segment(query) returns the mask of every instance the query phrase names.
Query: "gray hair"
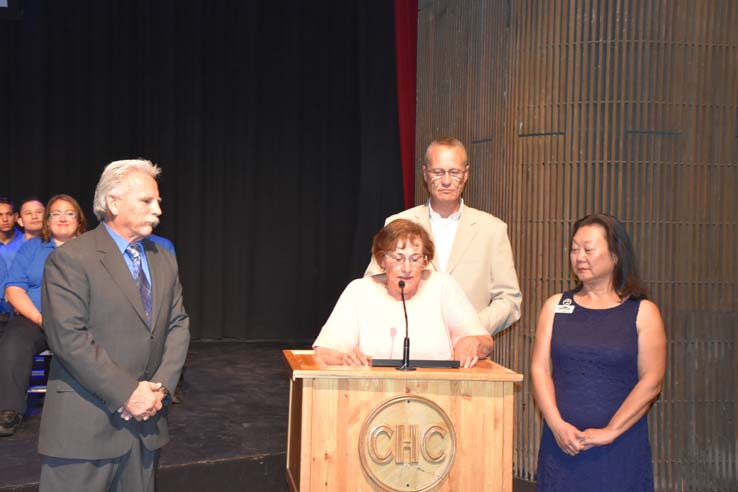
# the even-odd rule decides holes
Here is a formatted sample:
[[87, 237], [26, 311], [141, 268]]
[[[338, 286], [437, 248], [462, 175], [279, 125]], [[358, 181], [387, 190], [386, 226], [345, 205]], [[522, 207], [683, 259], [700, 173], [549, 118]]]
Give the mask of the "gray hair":
[[[463, 143], [459, 139], [452, 137], [445, 136], [447, 137], [440, 137], [433, 140], [428, 146], [424, 155], [424, 161], [423, 166], [429, 167], [431, 163], [430, 158], [432, 149], [437, 146], [449, 148], [457, 148], [462, 149], [467, 159], [468, 159], [468, 154], [466, 149]], [[468, 161], [469, 160], [465, 160], [464, 165], [468, 165]]]
[[150, 161], [145, 159], [136, 159], [114, 161], [107, 165], [103, 171], [96, 187], [93, 203], [93, 210], [97, 218], [101, 221], [105, 219], [108, 212], [107, 199], [108, 195], [123, 195], [127, 190], [128, 185], [125, 180], [129, 174], [135, 172], [139, 172], [147, 175], [155, 179], [161, 173], [161, 169]]

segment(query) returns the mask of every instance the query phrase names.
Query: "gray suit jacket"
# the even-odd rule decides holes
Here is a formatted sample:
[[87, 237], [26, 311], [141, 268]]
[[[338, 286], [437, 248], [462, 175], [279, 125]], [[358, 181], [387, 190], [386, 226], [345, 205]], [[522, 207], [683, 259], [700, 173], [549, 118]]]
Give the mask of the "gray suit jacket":
[[103, 224], [94, 230], [64, 244], [50, 255], [45, 266], [42, 292], [43, 324], [50, 348], [54, 353], [43, 411], [39, 441], [39, 453], [49, 456], [90, 460], [114, 458], [125, 454], [139, 438], [148, 449], [158, 449], [169, 441], [165, 409], [146, 422], [124, 421], [116, 411], [128, 400], [140, 380], [160, 382], [173, 392], [186, 357], [189, 341], [189, 318], [184, 310], [176, 260], [168, 251], [149, 240], [143, 241], [152, 283], [152, 321], [150, 330], [136, 284], [119, 250]]
[[[482, 323], [492, 335], [508, 327], [520, 318], [520, 306], [522, 298], [515, 269], [511, 246], [507, 234], [507, 227], [504, 222], [488, 213], [464, 205], [447, 265], [447, 272], [455, 278], [478, 313]], [[432, 238], [429, 207], [427, 203], [386, 218], [385, 224], [400, 218], [411, 220], [422, 225]], [[373, 258], [364, 275], [380, 274], [381, 268]], [[429, 268], [440, 270], [435, 257]]]

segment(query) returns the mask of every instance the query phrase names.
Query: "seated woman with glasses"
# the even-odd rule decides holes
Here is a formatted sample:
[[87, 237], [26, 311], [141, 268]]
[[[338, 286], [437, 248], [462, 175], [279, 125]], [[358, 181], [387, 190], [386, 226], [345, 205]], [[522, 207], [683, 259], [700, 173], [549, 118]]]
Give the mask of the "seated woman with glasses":
[[327, 364], [358, 366], [371, 364], [372, 358], [402, 359], [405, 333], [405, 318], [402, 301], [403, 289], [406, 302], [411, 359], [445, 360], [458, 359], [463, 367], [472, 367], [480, 359], [488, 356], [493, 346], [493, 340], [481, 324], [475, 311], [457, 282], [449, 275], [424, 269], [434, 256], [434, 245], [425, 229], [412, 221], [397, 219], [388, 224], [373, 237], [372, 255], [385, 272], [352, 281], [343, 292], [313, 345], [316, 355]]
[[34, 355], [48, 348], [42, 326], [41, 293], [43, 269], [47, 258], [54, 249], [85, 232], [86, 226], [85, 216], [76, 200], [68, 195], [56, 195], [49, 200], [44, 216], [41, 237], [28, 240], [19, 249], [8, 272], [5, 294], [16, 314], [8, 323], [4, 334], [0, 340], [0, 435], [12, 435], [20, 423], [26, 408], [26, 390], [33, 362]]

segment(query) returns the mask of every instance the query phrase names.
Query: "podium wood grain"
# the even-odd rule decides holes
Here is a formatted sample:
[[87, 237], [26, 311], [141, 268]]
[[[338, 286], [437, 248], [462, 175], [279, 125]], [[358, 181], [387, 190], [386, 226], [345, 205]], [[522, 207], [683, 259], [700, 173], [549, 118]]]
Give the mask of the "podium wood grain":
[[[362, 470], [359, 445], [361, 429], [366, 419], [379, 405], [398, 396], [411, 395], [427, 398], [442, 408], [449, 417], [456, 434], [456, 455], [448, 475], [432, 491], [456, 491], [479, 490], [512, 492], [512, 463], [514, 383], [522, 380], [522, 376], [486, 359], [472, 369], [418, 369], [412, 372], [397, 371], [393, 368], [352, 368], [323, 365], [310, 350], [284, 350], [283, 354], [291, 376], [287, 461], [287, 478], [291, 491], [358, 492], [382, 490], [371, 481]], [[411, 484], [404, 490], [419, 490]]]

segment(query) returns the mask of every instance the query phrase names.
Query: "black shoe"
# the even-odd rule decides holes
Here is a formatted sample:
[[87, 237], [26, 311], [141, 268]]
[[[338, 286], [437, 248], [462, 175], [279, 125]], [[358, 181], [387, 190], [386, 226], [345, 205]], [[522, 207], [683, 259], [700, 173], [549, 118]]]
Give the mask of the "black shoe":
[[14, 435], [22, 420], [22, 414], [19, 413], [13, 410], [2, 410], [0, 413], [0, 436], [10, 436]]

